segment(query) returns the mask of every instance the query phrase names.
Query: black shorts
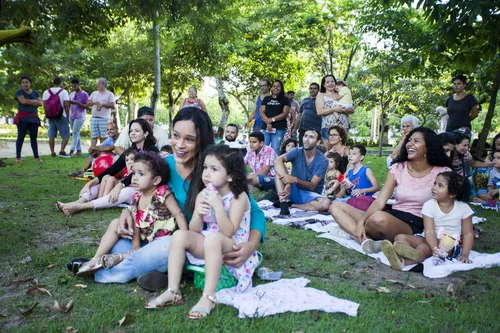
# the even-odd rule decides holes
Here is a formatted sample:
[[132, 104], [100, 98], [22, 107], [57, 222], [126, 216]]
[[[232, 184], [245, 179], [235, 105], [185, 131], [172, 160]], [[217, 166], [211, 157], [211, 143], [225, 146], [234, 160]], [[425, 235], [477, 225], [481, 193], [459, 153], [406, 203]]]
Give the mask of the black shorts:
[[423, 232], [424, 230], [424, 226], [423, 219], [424, 218], [413, 215], [413, 214], [397, 210], [392, 209], [385, 212], [387, 212], [388, 213], [407, 224], [412, 230], [413, 235], [414, 234], [418, 234]]

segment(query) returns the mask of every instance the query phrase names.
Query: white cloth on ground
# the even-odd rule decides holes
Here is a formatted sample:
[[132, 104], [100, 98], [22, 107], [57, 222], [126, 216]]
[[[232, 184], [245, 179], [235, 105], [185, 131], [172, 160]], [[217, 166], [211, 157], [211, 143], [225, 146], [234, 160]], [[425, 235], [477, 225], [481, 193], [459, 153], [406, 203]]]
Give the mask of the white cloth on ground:
[[242, 293], [236, 291], [236, 287], [221, 290], [216, 293], [217, 302], [232, 306], [239, 310], [238, 318], [244, 318], [249, 317], [253, 318], [258, 317], [262, 317], [287, 312], [299, 312], [311, 310], [319, 310], [332, 313], [337, 312], [341, 312], [353, 317], [357, 316], [357, 312], [359, 304], [354, 302], [334, 297], [323, 291], [305, 286], [311, 281], [304, 278], [298, 278], [294, 279], [284, 279], [274, 282], [266, 284], [262, 284], [248, 289]]

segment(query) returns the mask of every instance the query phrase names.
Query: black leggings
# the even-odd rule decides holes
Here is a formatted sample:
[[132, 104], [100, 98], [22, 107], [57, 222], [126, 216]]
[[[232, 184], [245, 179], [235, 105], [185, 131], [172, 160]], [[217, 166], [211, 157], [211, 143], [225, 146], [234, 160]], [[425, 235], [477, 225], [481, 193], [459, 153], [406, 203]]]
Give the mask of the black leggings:
[[21, 152], [25, 137], [27, 132], [29, 132], [30, 138], [31, 147], [33, 152], [34, 158], [39, 158], [38, 151], [37, 137], [38, 135], [38, 124], [24, 121], [20, 121], [17, 125], [18, 129], [18, 134], [16, 142], [16, 158], [21, 158]]

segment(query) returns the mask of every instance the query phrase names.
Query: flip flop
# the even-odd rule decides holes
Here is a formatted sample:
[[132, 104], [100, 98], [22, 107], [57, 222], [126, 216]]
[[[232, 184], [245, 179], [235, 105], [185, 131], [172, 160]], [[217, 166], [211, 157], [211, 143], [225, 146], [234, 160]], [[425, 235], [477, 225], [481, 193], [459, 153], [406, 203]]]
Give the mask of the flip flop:
[[173, 294], [174, 297], [173, 300], [168, 301], [164, 303], [161, 303], [157, 302], [157, 298], [152, 299], [145, 305], [145, 309], [151, 310], [156, 309], [164, 308], [169, 306], [182, 304], [183, 300], [182, 301], [182, 296], [177, 292], [169, 288], [168, 287], [167, 291]]
[[[188, 314], [188, 318], [195, 320], [201, 319], [207, 317], [212, 311], [215, 307], [216, 303], [216, 297], [208, 294], [204, 294], [203, 293], [202, 298], [206, 298], [212, 302], [213, 303], [211, 307], [207, 307], [195, 305]], [[199, 316], [194, 316], [195, 313], [199, 314]]]
[[396, 252], [393, 245], [390, 241], [386, 240], [383, 240], [381, 244], [382, 250], [382, 251], [388, 260], [391, 266], [394, 270], [401, 271], [403, 266], [402, 260]]
[[[91, 259], [87, 262], [82, 265], [76, 274], [76, 275], [81, 276], [87, 276], [94, 275], [95, 272], [103, 268], [102, 260], [102, 256], [101, 258], [93, 258]], [[93, 261], [97, 263], [93, 266], [90, 266], [90, 263]]]

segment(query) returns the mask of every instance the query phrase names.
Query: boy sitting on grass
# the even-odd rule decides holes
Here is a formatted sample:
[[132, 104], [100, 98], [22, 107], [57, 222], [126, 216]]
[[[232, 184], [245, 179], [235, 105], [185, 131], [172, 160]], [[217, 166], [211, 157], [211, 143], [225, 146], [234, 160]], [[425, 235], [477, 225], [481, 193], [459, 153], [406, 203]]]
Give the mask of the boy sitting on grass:
[[494, 206], [499, 197], [500, 183], [500, 150], [494, 150], [493, 154], [493, 168], [490, 172], [488, 183], [488, 193], [482, 195], [482, 198], [474, 198], [474, 202], [486, 203], [492, 206]]
[[249, 143], [250, 151], [248, 151], [244, 158], [245, 164], [251, 168], [253, 172], [247, 175], [248, 184], [267, 191], [275, 188], [275, 178], [274, 161], [277, 157], [276, 152], [269, 146], [264, 145], [264, 134], [258, 131], [250, 133], [249, 138]]
[[378, 182], [374, 175], [373, 171], [368, 167], [363, 165], [363, 161], [367, 152], [365, 147], [362, 145], [355, 145], [351, 147], [348, 158], [349, 162], [353, 167], [348, 170], [345, 179], [340, 183], [342, 188], [349, 192], [350, 189], [350, 195], [353, 197], [357, 197], [365, 195], [371, 197], [379, 188]]

